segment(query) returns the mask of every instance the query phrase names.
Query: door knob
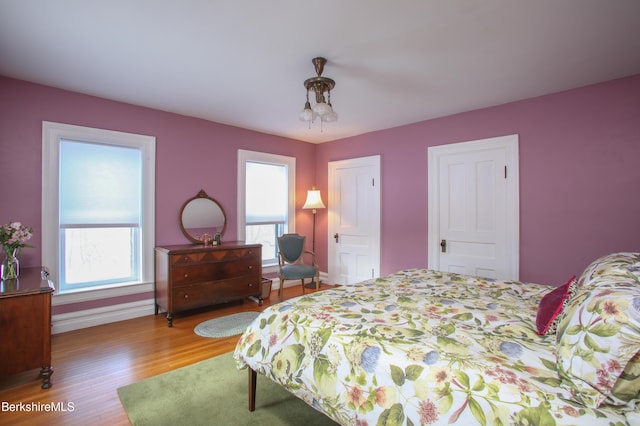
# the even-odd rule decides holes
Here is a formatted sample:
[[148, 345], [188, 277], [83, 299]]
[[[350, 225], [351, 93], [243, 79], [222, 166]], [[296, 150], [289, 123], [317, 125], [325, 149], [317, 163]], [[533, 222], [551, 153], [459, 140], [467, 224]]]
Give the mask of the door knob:
[[334, 237], [337, 244], [339, 240], [339, 234], [337, 233], [336, 234], [335, 232]]
[[446, 251], [446, 246], [447, 244], [445, 239], [442, 239], [440, 244], [441, 248], [441, 252], [445, 253]]

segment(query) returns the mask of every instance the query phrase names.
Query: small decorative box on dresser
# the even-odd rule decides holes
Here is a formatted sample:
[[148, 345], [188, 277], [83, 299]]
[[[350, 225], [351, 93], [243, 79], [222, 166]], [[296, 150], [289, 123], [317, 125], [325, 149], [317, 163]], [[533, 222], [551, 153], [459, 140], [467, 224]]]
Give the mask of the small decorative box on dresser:
[[33, 369], [40, 368], [40, 376], [42, 380], [42, 390], [52, 387], [50, 379], [53, 372], [51, 364], [51, 296], [54, 290], [53, 283], [49, 280], [45, 267], [21, 268], [20, 278], [0, 281], [0, 378]]
[[168, 326], [172, 327], [174, 313], [187, 310], [250, 297], [257, 298], [262, 305], [261, 291], [262, 259], [260, 244], [245, 244], [241, 242], [224, 242], [220, 246], [207, 246], [195, 244], [155, 247], [155, 312], [166, 311]]

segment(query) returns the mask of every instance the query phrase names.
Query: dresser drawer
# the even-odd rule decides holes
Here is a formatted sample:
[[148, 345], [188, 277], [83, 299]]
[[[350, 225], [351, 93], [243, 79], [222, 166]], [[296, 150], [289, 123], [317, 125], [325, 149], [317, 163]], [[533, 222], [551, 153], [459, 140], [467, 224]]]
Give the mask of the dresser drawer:
[[193, 284], [201, 282], [220, 280], [243, 275], [251, 274], [260, 270], [260, 264], [251, 258], [246, 259], [241, 259], [223, 262], [187, 264], [173, 267], [171, 277], [174, 286], [179, 286]]
[[237, 260], [227, 262], [220, 264], [221, 267], [217, 279], [226, 279], [234, 276], [249, 275], [255, 274], [260, 275], [261, 265], [260, 261], [252, 258], [242, 258]]
[[181, 266], [174, 266], [171, 273], [171, 279], [173, 286], [180, 286], [187, 285], [215, 280], [216, 271], [213, 270], [213, 265], [203, 264], [194, 264], [190, 265], [186, 264]]
[[255, 248], [237, 248], [227, 250], [211, 251], [203, 254], [201, 261], [206, 262], [212, 261], [215, 262], [224, 262], [236, 260], [241, 259], [256, 259], [261, 262], [261, 251]]
[[196, 253], [177, 254], [170, 256], [170, 265], [185, 265], [199, 263], [203, 258], [207, 254], [199, 252], [194, 252]]
[[258, 275], [254, 276], [238, 277], [212, 282], [181, 286], [173, 290], [173, 305], [174, 311], [186, 310], [218, 303], [250, 296], [259, 296], [261, 293]]

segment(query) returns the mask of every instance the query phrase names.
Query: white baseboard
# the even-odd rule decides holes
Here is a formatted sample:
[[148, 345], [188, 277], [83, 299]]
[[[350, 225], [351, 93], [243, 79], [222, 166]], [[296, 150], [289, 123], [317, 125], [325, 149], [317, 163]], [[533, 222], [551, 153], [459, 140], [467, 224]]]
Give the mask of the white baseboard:
[[52, 334], [56, 334], [79, 329], [135, 318], [143, 316], [152, 315], [155, 313], [154, 305], [155, 301], [151, 299], [132, 302], [80, 311], [54, 315], [52, 317]]
[[[297, 280], [285, 280], [284, 283], [284, 288], [292, 287], [298, 285], [300, 285], [300, 280], [296, 279]], [[279, 289], [280, 283], [278, 276], [273, 278], [269, 278], [272, 280], [272, 289]], [[320, 272], [320, 282], [323, 283], [327, 283], [328, 277], [328, 273]], [[310, 283], [312, 281], [307, 281], [305, 280], [306, 283]]]
[[[149, 299], [140, 301], [126, 303], [110, 306], [54, 315], [52, 317], [52, 334], [57, 334], [69, 331], [120, 321], [155, 314], [154, 299]], [[300, 285], [300, 280], [288, 280], [284, 282], [284, 288]], [[272, 289], [279, 289], [279, 279], [276, 277], [272, 279]], [[329, 274], [320, 272], [320, 281], [326, 283]]]

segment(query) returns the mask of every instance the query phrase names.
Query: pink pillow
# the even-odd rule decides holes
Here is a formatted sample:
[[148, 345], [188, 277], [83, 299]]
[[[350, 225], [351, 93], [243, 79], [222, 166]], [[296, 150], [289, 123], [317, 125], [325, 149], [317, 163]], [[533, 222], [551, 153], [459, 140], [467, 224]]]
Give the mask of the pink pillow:
[[575, 292], [577, 285], [576, 276], [573, 276], [567, 283], [555, 289], [548, 293], [541, 299], [537, 314], [536, 321], [537, 335], [555, 334], [559, 317], [564, 308]]

